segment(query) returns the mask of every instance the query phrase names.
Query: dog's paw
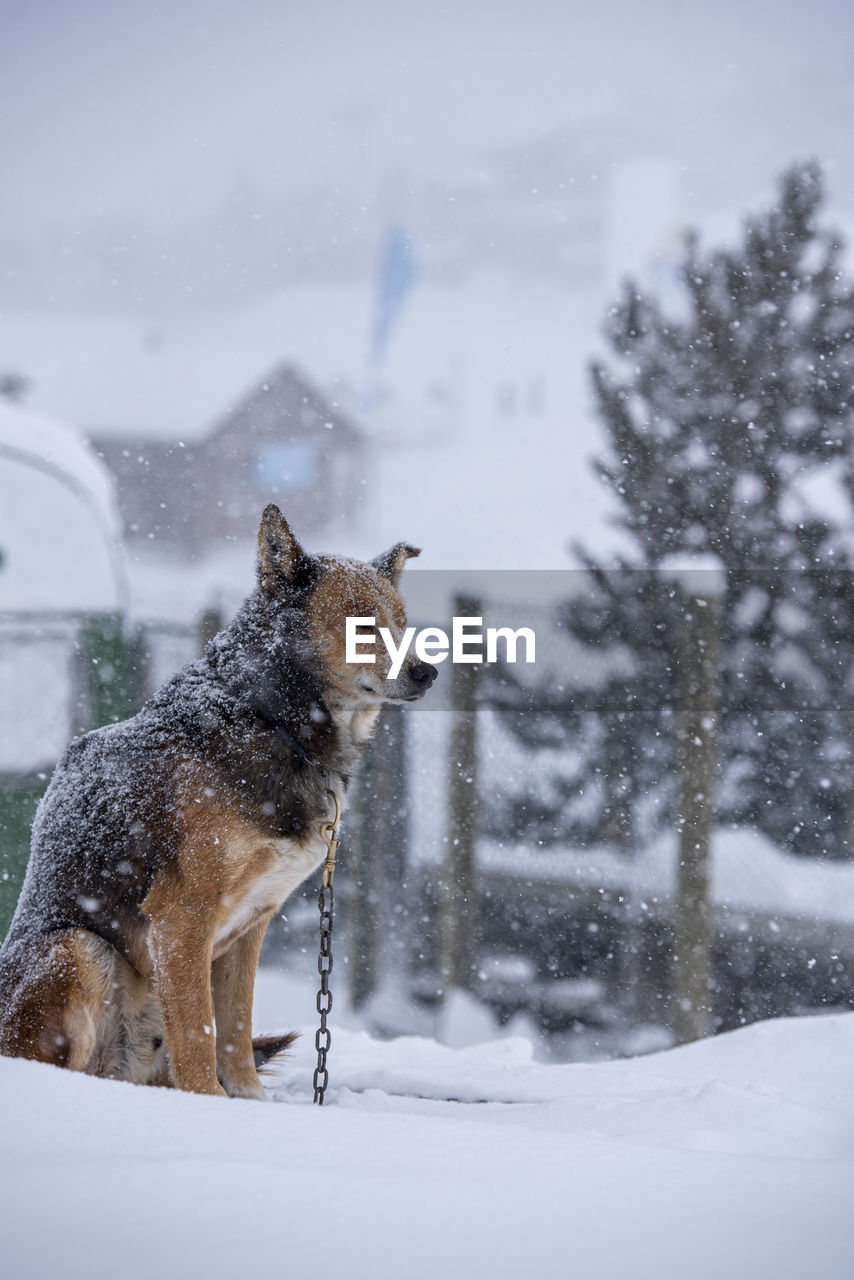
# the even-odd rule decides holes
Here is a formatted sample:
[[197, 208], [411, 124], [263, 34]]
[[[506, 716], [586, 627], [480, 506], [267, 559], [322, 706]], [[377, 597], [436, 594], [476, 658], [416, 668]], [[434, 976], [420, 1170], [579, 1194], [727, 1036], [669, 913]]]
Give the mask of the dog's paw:
[[229, 1097], [267, 1101], [268, 1097], [260, 1082], [256, 1077], [255, 1081], [249, 1080], [235, 1080], [223, 1079], [221, 1083]]

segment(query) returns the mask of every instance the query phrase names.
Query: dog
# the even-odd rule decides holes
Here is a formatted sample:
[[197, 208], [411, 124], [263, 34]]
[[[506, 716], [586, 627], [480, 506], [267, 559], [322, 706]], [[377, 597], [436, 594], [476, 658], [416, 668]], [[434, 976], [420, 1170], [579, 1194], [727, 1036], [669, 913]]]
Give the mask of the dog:
[[304, 552], [275, 504], [260, 519], [257, 584], [231, 623], [208, 643], [204, 656], [177, 673], [129, 720], [101, 728], [72, 741], [55, 771], [35, 817], [30, 858], [17, 910], [0, 954], [0, 1052], [111, 1078], [221, 1096], [264, 1099], [257, 1067], [287, 1046], [293, 1036], [251, 1038], [253, 986], [261, 942], [272, 915], [326, 856], [320, 827], [332, 817], [335, 795], [343, 809], [350, 776], [375, 727], [381, 703], [420, 700], [438, 675], [435, 667], [408, 656], [396, 678], [388, 678], [388, 652], [378, 645], [375, 661], [345, 661], [345, 617], [373, 617], [399, 640], [407, 621], [398, 589], [403, 565], [420, 551], [402, 542], [369, 563]]

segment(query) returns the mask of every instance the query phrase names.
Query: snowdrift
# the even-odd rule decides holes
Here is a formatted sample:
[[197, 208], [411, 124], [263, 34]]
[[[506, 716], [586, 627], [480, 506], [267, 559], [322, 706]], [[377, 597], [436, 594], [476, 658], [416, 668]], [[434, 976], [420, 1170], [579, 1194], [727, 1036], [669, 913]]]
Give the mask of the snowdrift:
[[[530, 1043], [516, 1037], [456, 1051], [416, 1037], [380, 1043], [357, 1031], [334, 1032], [330, 1094], [323, 1110], [310, 1106], [313, 1028], [266, 1083], [274, 1105], [204, 1098], [81, 1077], [38, 1064], [0, 1059], [2, 1130], [0, 1205], [4, 1274], [17, 1277], [165, 1276], [302, 1275], [379, 1278], [563, 1276], [661, 1278], [846, 1278], [854, 1274], [854, 1015], [767, 1022], [709, 1041], [649, 1057], [595, 1065], [548, 1066], [534, 1061]], [[262, 1006], [271, 1006], [269, 975]]]

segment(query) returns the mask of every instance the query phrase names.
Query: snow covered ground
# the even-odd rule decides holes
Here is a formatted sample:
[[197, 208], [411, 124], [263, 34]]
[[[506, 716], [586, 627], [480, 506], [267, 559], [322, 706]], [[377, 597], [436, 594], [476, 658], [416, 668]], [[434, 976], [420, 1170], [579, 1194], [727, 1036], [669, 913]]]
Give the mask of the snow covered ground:
[[[81, 1077], [37, 1064], [1, 1059], [0, 1226], [4, 1274], [16, 1277], [150, 1276], [315, 1275], [323, 1279], [578, 1276], [600, 1278], [834, 1280], [854, 1275], [854, 1015], [764, 1023], [709, 1041], [649, 1057], [594, 1065], [550, 1066], [534, 1061], [529, 1042], [515, 1037], [458, 1050], [414, 1037], [381, 1043], [354, 1029], [335, 1010], [330, 1092], [324, 1109], [311, 1107], [312, 1026], [267, 1083], [274, 1105], [203, 1098]], [[310, 1024], [311, 984], [261, 971], [256, 1001], [259, 1029], [281, 1029], [295, 1014]]]

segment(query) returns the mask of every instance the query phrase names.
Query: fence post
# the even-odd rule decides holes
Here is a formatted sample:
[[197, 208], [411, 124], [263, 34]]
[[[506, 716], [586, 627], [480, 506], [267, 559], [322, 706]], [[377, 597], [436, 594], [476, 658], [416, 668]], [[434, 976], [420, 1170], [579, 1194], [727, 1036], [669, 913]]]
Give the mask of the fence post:
[[398, 933], [406, 910], [406, 881], [408, 824], [406, 778], [407, 767], [404, 712], [402, 707], [386, 705], [382, 710], [377, 732], [360, 763], [356, 784], [356, 800], [353, 811], [348, 812], [345, 830], [344, 863], [352, 869], [353, 888], [348, 892], [347, 907], [350, 962], [350, 994], [354, 1009], [363, 1005], [383, 981], [393, 984], [406, 974]]
[[83, 722], [79, 728], [86, 730], [122, 720], [134, 712], [137, 692], [137, 660], [142, 656], [135, 653], [135, 647], [126, 633], [123, 616], [115, 614], [91, 614], [82, 622], [76, 647], [80, 676], [79, 715]]
[[391, 979], [408, 977], [404, 933], [407, 927], [409, 850], [409, 767], [407, 711], [402, 705], [385, 705], [379, 731], [378, 768], [384, 776], [384, 805], [378, 812], [380, 831], [377, 865], [378, 874], [376, 923], [380, 933], [378, 954]]
[[224, 620], [222, 612], [219, 608], [213, 606], [202, 611], [198, 621], [196, 637], [198, 656], [204, 656], [208, 643], [213, 639], [224, 626]]
[[0, 774], [0, 942], [4, 938], [12, 918], [24, 878], [29, 855], [31, 826], [37, 806], [47, 784], [46, 774], [19, 774]]
[[711, 1005], [713, 980], [712, 945], [712, 905], [710, 899], [710, 851], [716, 811], [718, 684], [718, 600], [723, 585], [711, 572], [688, 584], [683, 592], [685, 622], [680, 660], [680, 709], [677, 741], [679, 853], [674, 910], [673, 1001], [673, 1024], [678, 1044], [709, 1036], [714, 1031]]
[[[449, 749], [448, 799], [448, 823], [444, 864], [440, 879], [440, 976], [443, 995], [453, 988], [471, 991], [478, 957], [479, 919], [475, 880], [475, 849], [478, 824], [477, 751], [477, 689], [480, 672], [480, 663], [451, 663], [451, 694], [452, 718]], [[454, 600], [454, 617], [481, 619], [482, 604], [475, 598], [459, 595]]]
[[376, 940], [373, 922], [374, 871], [376, 826], [377, 741], [374, 737], [364, 751], [355, 776], [353, 803], [346, 816], [345, 847], [342, 851], [348, 862], [347, 918], [349, 951], [349, 982], [351, 1003], [355, 1009], [361, 1007], [374, 991], [376, 959], [375, 948]]

